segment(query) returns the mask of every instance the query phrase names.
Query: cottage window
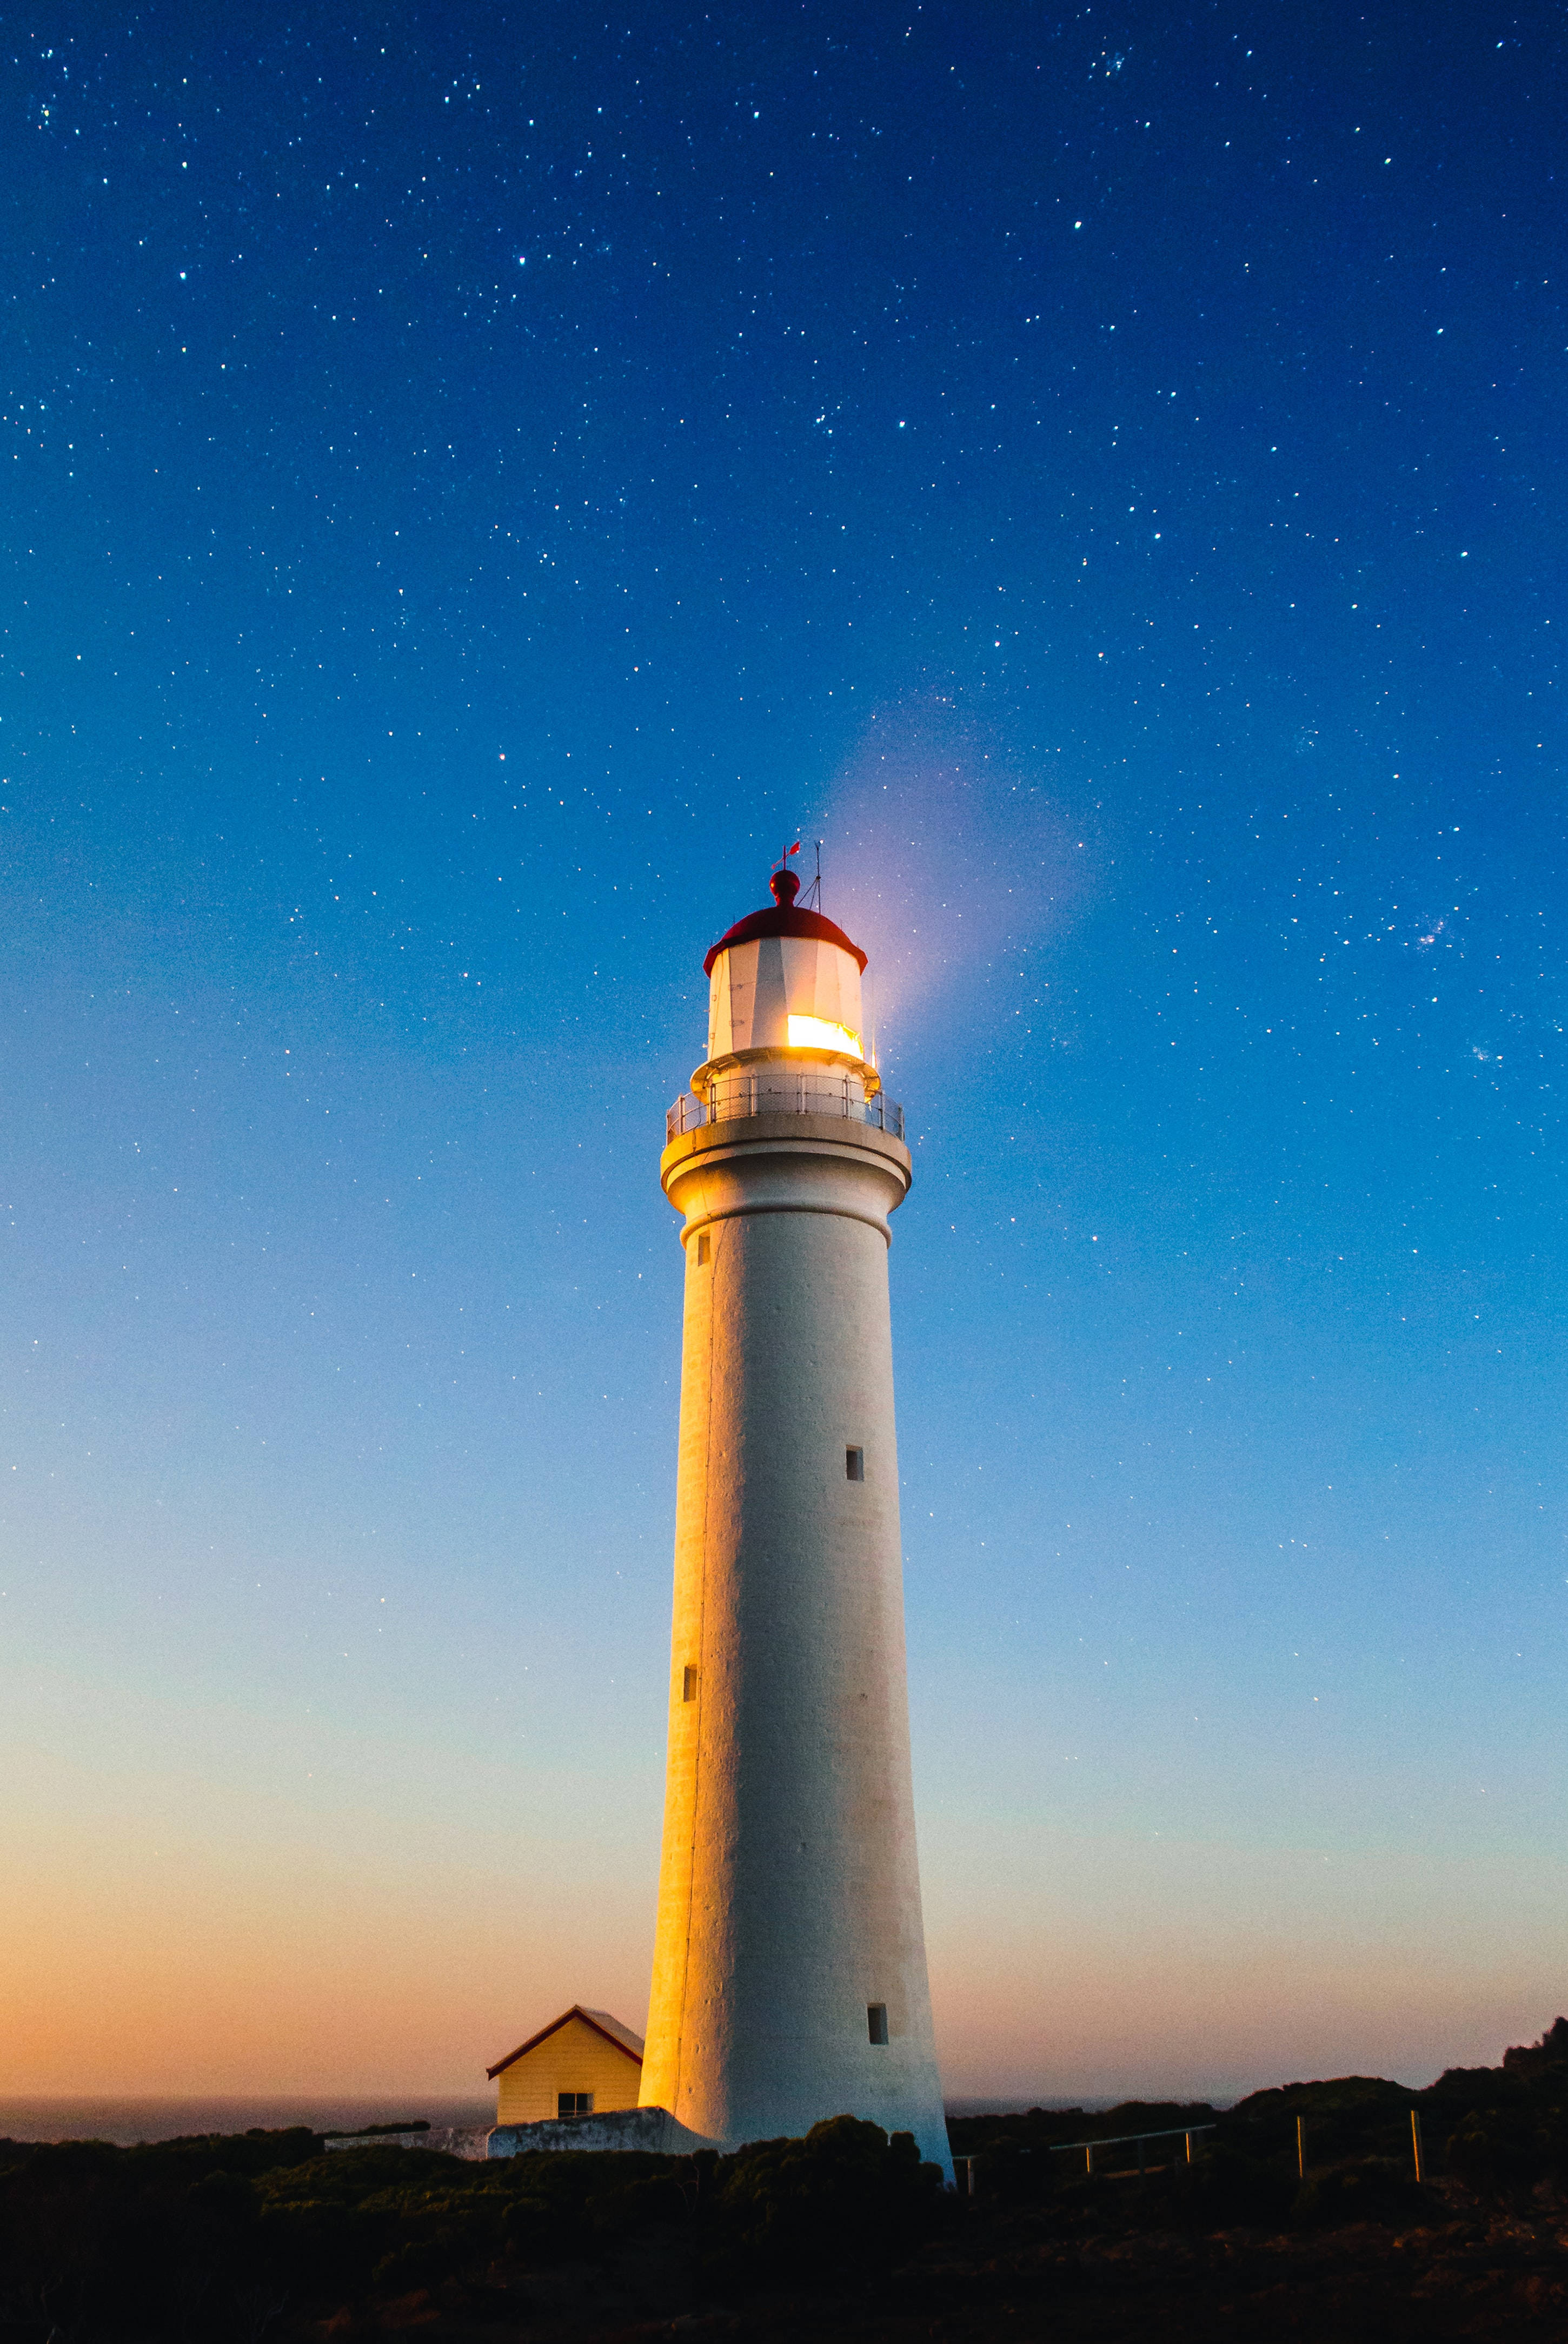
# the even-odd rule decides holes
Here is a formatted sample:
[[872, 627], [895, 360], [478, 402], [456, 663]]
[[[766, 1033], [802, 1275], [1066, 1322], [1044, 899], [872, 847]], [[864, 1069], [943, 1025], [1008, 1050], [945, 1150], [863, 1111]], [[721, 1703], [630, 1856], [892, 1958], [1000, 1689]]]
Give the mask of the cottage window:
[[584, 2117], [593, 2114], [594, 2095], [590, 2092], [562, 2092], [558, 2095], [558, 2117], [564, 2118]]

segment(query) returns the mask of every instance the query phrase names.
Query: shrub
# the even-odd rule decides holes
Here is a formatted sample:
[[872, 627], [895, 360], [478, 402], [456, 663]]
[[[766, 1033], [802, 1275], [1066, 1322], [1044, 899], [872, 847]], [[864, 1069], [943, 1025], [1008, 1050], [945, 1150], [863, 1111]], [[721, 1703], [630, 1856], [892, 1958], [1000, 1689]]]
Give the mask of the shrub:
[[1535, 2110], [1528, 2106], [1471, 2112], [1447, 2139], [1445, 2154], [1448, 2169], [1469, 2187], [1486, 2196], [1497, 2196], [1532, 2185], [1543, 2176], [1550, 2160], [1550, 2144]]
[[1179, 2169], [1171, 2196], [1175, 2217], [1186, 2227], [1212, 2229], [1240, 2226], [1251, 2227], [1276, 2226], [1287, 2218], [1297, 2184], [1297, 2175], [1282, 2160], [1255, 2156], [1221, 2139], [1203, 2147], [1191, 2167]]
[[1295, 2221], [1308, 2228], [1339, 2227], [1362, 2221], [1409, 2226], [1433, 2218], [1438, 2201], [1393, 2159], [1370, 2158], [1310, 2175], [1297, 2192], [1292, 2211]]
[[922, 2165], [911, 2134], [887, 2136], [878, 2126], [846, 2115], [814, 2125], [804, 2139], [754, 2144], [720, 2161], [715, 2175], [707, 2242], [709, 2262], [736, 2282], [747, 2276], [774, 2277], [783, 2270], [804, 2281], [840, 2274], [848, 2268], [879, 2268], [914, 2251], [934, 2231], [945, 2212], [941, 2174], [935, 2165]]
[[1511, 2047], [1504, 2051], [1503, 2065], [1505, 2069], [1529, 2074], [1568, 2065], [1568, 2018], [1560, 2016], [1534, 2045]]

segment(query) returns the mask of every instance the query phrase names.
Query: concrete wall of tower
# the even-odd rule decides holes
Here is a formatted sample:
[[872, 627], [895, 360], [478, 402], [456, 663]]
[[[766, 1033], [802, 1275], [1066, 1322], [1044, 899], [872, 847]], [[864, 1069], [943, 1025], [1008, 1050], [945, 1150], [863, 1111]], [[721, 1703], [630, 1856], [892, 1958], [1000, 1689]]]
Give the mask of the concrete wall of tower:
[[803, 2131], [818, 2119], [847, 2111], [916, 2135], [924, 2156], [950, 2166], [929, 2003], [910, 1777], [887, 1248], [889, 1217], [910, 1182], [909, 1151], [883, 1132], [838, 1117], [766, 1114], [689, 1133], [665, 1151], [663, 1185], [685, 1221], [686, 1283], [668, 1783], [655, 1965], [641, 2098], [727, 2144]]

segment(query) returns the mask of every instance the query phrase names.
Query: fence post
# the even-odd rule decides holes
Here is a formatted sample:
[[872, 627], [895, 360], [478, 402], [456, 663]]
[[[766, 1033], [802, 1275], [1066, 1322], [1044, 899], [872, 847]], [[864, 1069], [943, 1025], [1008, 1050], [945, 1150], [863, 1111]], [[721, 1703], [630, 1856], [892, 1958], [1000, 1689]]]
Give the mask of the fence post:
[[1421, 2121], [1419, 2111], [1412, 2107], [1411, 2111], [1411, 2119], [1415, 2179], [1419, 2185], [1423, 2181], [1423, 2162]]
[[1189, 2167], [1192, 2164], [1192, 2134], [1189, 2131], [1184, 2135], [1185, 2153], [1185, 2161]]
[[1093, 2147], [1091, 2143], [1085, 2145], [1086, 2168], [1086, 2174], [1091, 2177], [1093, 2169], [1092, 2162], [1093, 2151]]
[[1299, 2178], [1304, 2181], [1304, 2119], [1299, 2115], [1296, 2119], [1296, 2139]]

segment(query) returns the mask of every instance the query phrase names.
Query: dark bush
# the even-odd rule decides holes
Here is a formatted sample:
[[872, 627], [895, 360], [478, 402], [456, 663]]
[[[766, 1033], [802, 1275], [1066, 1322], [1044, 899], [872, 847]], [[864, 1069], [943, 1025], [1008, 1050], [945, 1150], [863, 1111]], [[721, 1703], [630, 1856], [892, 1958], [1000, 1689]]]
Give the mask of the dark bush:
[[0, 2178], [0, 2265], [6, 2316], [23, 2323], [43, 2312], [61, 2332], [127, 2339], [246, 2335], [254, 2324], [247, 2304], [276, 2298], [276, 2283], [258, 2216], [256, 2185], [246, 2170], [310, 2154], [317, 2137], [301, 2132], [185, 2140], [122, 2150], [103, 2143], [38, 2144], [8, 2160]]
[[320, 2137], [327, 2141], [347, 2140], [370, 2141], [379, 2137], [427, 2133], [432, 2129], [428, 2119], [408, 2119], [368, 2124], [351, 2130], [337, 2130], [326, 2133]]
[[1186, 2228], [1217, 2229], [1233, 2227], [1274, 2227], [1287, 2218], [1299, 2179], [1292, 2167], [1281, 2159], [1257, 2157], [1221, 2139], [1203, 2147], [1192, 2165], [1178, 2171], [1170, 2195], [1173, 2217]]
[[452, 2272], [453, 2259], [443, 2241], [407, 2241], [382, 2258], [372, 2274], [377, 2288], [396, 2296], [436, 2288]]
[[1503, 2069], [1529, 2076], [1553, 2067], [1568, 2067], [1568, 2018], [1560, 2016], [1534, 2045], [1511, 2047], [1503, 2052]]
[[689, 2220], [694, 2208], [696, 2191], [692, 2182], [682, 2183], [670, 2174], [642, 2177], [601, 2187], [584, 2200], [584, 2216], [596, 2238], [618, 2238], [642, 2229], [650, 2224], [679, 2224]]
[[558, 2258], [563, 2248], [562, 2228], [548, 2202], [540, 2198], [529, 2196], [513, 2198], [501, 2205], [500, 2235], [503, 2248], [521, 2262], [540, 2266]]
[[1443, 2153], [1447, 2170], [1470, 2187], [1487, 2197], [1500, 2197], [1532, 2185], [1543, 2177], [1551, 2161], [1551, 2142], [1535, 2111], [1527, 2106], [1517, 2108], [1477, 2111], [1467, 2117], [1449, 2137]]
[[277, 2206], [263, 2206], [256, 2232], [269, 2267], [276, 2270], [291, 2293], [351, 2292], [367, 2285], [377, 2264], [399, 2244], [399, 2227], [394, 2216], [368, 2214], [359, 2208], [327, 2199], [295, 2199]]
[[1298, 2084], [1251, 2094], [1226, 2114], [1222, 2121], [1222, 2137], [1252, 2156], [1281, 2157], [1295, 2167], [1297, 2118], [1305, 2126], [1307, 2166], [1330, 2166], [1370, 2156], [1400, 2157], [1407, 2152], [1410, 2140], [1410, 2111], [1417, 2096], [1406, 2088], [1383, 2079], [1354, 2076]]
[[922, 2165], [912, 2135], [886, 2135], [876, 2125], [844, 2115], [814, 2126], [804, 2139], [753, 2144], [719, 2162], [707, 2214], [705, 2244], [710, 2266], [734, 2282], [784, 2274], [807, 2284], [853, 2267], [874, 2271], [915, 2251], [938, 2228], [945, 2210], [941, 2172], [935, 2165]]
[[1298, 2189], [1292, 2210], [1293, 2219], [1304, 2228], [1330, 2228], [1362, 2222], [1408, 2226], [1433, 2220], [1441, 2214], [1440, 2203], [1430, 2190], [1416, 2184], [1409, 2169], [1392, 2159], [1371, 2158], [1311, 2174]]

